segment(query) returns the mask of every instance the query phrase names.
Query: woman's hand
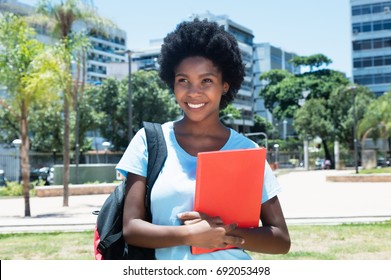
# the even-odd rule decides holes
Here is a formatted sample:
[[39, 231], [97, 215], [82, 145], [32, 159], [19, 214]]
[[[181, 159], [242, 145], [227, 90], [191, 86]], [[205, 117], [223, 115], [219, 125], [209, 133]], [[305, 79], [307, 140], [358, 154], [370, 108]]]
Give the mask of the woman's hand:
[[217, 248], [222, 248], [228, 245], [236, 246], [240, 246], [244, 243], [244, 239], [240, 237], [234, 236], [229, 235], [230, 232], [237, 228], [237, 224], [231, 224], [225, 225], [220, 217], [211, 217], [205, 214], [194, 211], [192, 212], [186, 212], [178, 214], [178, 218], [181, 220], [184, 225], [188, 227], [189, 233], [188, 245], [193, 246], [210, 249]]

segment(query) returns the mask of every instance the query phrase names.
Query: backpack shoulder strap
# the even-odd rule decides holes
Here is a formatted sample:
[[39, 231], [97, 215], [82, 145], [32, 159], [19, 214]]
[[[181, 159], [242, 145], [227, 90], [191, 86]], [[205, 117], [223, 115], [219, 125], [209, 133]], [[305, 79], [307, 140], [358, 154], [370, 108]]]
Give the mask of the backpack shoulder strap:
[[161, 125], [157, 123], [143, 122], [147, 140], [148, 154], [147, 180], [147, 190], [146, 194], [145, 205], [147, 209], [147, 218], [151, 220], [150, 205], [150, 197], [152, 188], [158, 176], [167, 156], [167, 149]]

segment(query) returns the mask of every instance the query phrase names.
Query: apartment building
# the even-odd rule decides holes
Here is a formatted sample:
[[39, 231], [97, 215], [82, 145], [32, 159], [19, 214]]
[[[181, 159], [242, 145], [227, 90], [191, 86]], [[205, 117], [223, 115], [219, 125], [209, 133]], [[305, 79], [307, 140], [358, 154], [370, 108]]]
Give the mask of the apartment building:
[[253, 45], [253, 72], [254, 80], [253, 78], [254, 94], [254, 114], [258, 115], [266, 119], [270, 122], [274, 124], [279, 133], [280, 137], [284, 139], [288, 136], [293, 134], [294, 132], [292, 125], [292, 120], [288, 119], [280, 122], [275, 121], [270, 111], [267, 110], [264, 104], [264, 100], [259, 95], [260, 92], [265, 85], [265, 81], [259, 80], [260, 75], [265, 72], [275, 69], [281, 69], [293, 74], [300, 74], [300, 67], [297, 67], [290, 63], [291, 59], [297, 55], [294, 53], [288, 52], [278, 47], [274, 46], [269, 43], [258, 43]]
[[[107, 28], [104, 34], [86, 26], [83, 22], [77, 22], [73, 27], [75, 31], [80, 31], [84, 28], [88, 33], [92, 47], [88, 52], [86, 62], [86, 76], [85, 78], [87, 83], [97, 84], [107, 77], [107, 67], [109, 63], [118, 63], [125, 62], [124, 56], [116, 53], [116, 51], [126, 48], [126, 32], [118, 28]], [[24, 16], [29, 15], [34, 13], [34, 7], [15, 0], [0, 0], [0, 12], [10, 12]], [[49, 31], [40, 26], [34, 26], [37, 33], [37, 39], [45, 43], [50, 44], [55, 41]]]
[[390, 90], [391, 80], [391, 1], [371, 0], [350, 0], [351, 10], [352, 46], [353, 79], [355, 83], [366, 86], [378, 96]]

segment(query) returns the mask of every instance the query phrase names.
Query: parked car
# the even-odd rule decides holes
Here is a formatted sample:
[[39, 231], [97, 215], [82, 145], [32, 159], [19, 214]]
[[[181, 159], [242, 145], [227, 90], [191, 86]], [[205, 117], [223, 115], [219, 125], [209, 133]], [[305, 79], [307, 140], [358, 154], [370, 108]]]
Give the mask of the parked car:
[[382, 167], [384, 167], [391, 166], [391, 162], [390, 164], [391, 160], [389, 158], [379, 157], [377, 160], [377, 166]]
[[315, 168], [319, 170], [324, 169], [325, 160], [320, 158], [316, 158], [315, 163]]
[[5, 175], [4, 170], [1, 170], [0, 168], [0, 187], [5, 187], [7, 184], [5, 179]]
[[45, 185], [49, 185], [53, 183], [54, 172], [54, 168], [46, 167], [41, 167], [43, 168], [35, 169], [31, 169], [30, 172], [30, 180], [31, 182], [39, 180], [43, 180], [45, 183]]

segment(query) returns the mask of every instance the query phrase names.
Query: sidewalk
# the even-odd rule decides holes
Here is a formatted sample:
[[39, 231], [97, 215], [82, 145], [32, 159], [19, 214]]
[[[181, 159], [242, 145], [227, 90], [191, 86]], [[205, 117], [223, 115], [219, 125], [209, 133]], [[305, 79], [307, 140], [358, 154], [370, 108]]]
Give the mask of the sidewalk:
[[343, 175], [355, 173], [350, 170], [319, 170], [315, 171], [292, 172], [278, 177], [278, 181], [283, 187], [283, 191], [279, 196], [280, 201], [288, 224], [332, 224], [358, 222], [369, 222], [391, 220], [391, 184], [388, 182], [379, 183], [361, 182], [326, 182], [326, 175]]
[[[326, 182], [325, 175], [350, 173], [353, 171], [320, 170], [322, 171], [297, 171], [279, 175], [278, 180], [283, 188], [283, 192], [279, 196], [280, 201], [288, 224], [332, 224], [356, 222], [367, 222], [391, 220], [391, 183], [340, 183]], [[90, 230], [94, 228], [97, 216], [92, 214], [94, 210], [99, 210], [108, 195], [69, 196], [69, 207], [62, 207], [63, 197], [34, 197], [30, 198], [31, 217], [24, 219], [24, 198], [6, 198], [0, 199], [0, 233], [15, 232], [62, 231], [73, 231]]]

